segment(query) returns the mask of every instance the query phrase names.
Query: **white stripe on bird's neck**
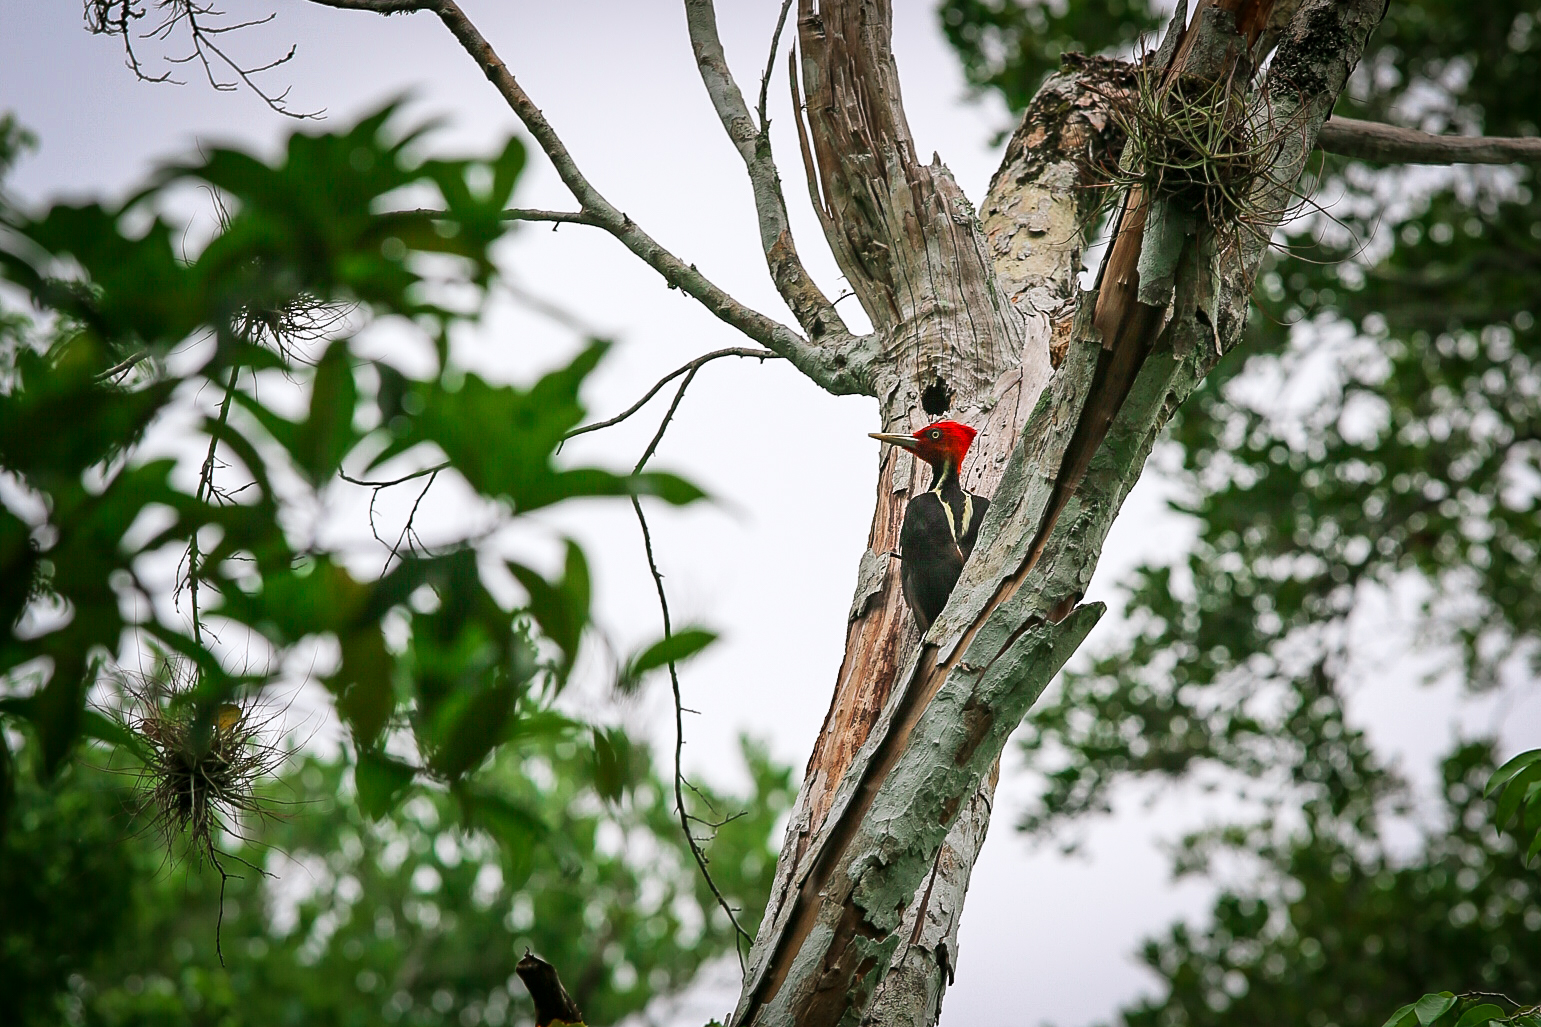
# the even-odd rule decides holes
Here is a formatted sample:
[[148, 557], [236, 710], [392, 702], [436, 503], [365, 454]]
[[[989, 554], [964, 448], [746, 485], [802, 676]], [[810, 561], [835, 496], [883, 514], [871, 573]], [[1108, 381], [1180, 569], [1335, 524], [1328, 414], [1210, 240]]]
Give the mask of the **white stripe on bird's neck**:
[[[929, 491], [936, 495], [943, 509], [950, 533], [955, 545], [960, 545], [961, 538], [967, 533], [972, 520], [973, 507], [971, 494], [962, 489], [957, 465], [949, 461], [940, 468], [934, 470], [935, 482]], [[950, 484], [962, 495], [963, 505], [960, 525], [946, 495]]]

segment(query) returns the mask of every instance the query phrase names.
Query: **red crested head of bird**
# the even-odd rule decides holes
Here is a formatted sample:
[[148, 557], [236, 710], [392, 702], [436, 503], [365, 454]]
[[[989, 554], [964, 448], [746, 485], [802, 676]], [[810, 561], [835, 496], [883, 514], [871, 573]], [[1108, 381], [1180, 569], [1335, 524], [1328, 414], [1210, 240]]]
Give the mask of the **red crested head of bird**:
[[977, 433], [974, 428], [951, 420], [944, 420], [929, 425], [911, 434], [895, 433], [870, 433], [870, 437], [908, 450], [935, 468], [940, 469], [950, 463], [955, 469], [960, 466]]

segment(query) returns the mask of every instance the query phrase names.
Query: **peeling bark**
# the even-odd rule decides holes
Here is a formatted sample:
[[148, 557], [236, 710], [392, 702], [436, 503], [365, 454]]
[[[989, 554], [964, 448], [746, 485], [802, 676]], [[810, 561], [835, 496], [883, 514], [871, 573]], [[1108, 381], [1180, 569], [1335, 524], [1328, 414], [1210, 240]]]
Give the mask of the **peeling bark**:
[[[996, 296], [989, 303], [1021, 341], [1011, 362], [988, 359], [989, 352], [947, 353], [952, 336], [903, 328], [911, 344], [889, 347], [886, 364], [894, 379], [881, 407], [886, 431], [910, 431], [937, 418], [925, 410], [920, 397], [946, 359], [942, 376], [953, 395], [947, 413], [980, 429], [965, 474], [966, 488], [986, 495], [994, 490], [1023, 426], [1051, 372], [1050, 352], [1068, 341], [1075, 300], [1075, 276], [1081, 269], [1082, 227], [1090, 205], [1090, 172], [1115, 144], [1102, 95], [1129, 87], [1132, 70], [1122, 62], [1086, 58], [1050, 80], [1023, 118], [987, 196], [975, 246], [991, 257], [974, 297]], [[888, 555], [896, 550], [905, 504], [926, 478], [907, 453], [891, 449], [881, 455], [873, 524], [862, 559], [838, 684], [790, 823], [766, 920], [773, 920], [834, 798], [834, 790], [865, 741], [889, 697], [903, 659], [919, 641], [913, 620], [900, 595], [897, 567]], [[936, 861], [928, 900], [910, 902], [901, 933], [911, 940], [895, 954], [896, 976], [880, 991], [870, 1012], [871, 1023], [928, 1021], [910, 1019], [928, 1007], [933, 1023], [944, 990], [942, 965], [956, 966], [957, 924], [972, 867], [987, 828], [993, 797], [993, 774], [965, 807]], [[926, 199], [909, 209], [943, 209], [963, 198], [941, 164], [915, 169], [905, 163], [909, 151], [896, 145], [890, 153], [848, 162], [858, 167], [891, 163], [905, 169], [905, 201], [917, 191]], [[906, 279], [946, 279], [954, 265], [925, 248]], [[840, 195], [841, 165], [812, 169], [830, 193]], [[885, 216], [851, 234], [882, 240], [897, 216]], [[826, 121], [810, 117], [810, 131], [841, 134]], [[908, 139], [903, 133], [866, 131], [866, 138]], [[842, 214], [832, 205], [822, 211], [831, 224]], [[973, 218], [972, 207], [955, 206], [951, 212]], [[956, 306], [953, 319], [966, 322], [968, 309]], [[915, 935], [916, 915], [924, 916], [923, 930]], [[868, 313], [883, 310], [877, 294]], [[967, 374], [948, 371], [969, 362]], [[940, 196], [926, 190], [941, 181]], [[866, 195], [872, 186], [850, 186]]]
[[887, 0], [800, 0], [792, 86], [809, 192], [835, 257], [876, 329], [869, 337], [852, 336], [798, 261], [764, 124], [757, 129], [723, 57], [710, 0], [684, 0], [695, 56], [708, 94], [750, 177], [769, 273], [808, 337], [741, 304], [650, 237], [587, 181], [546, 119], [454, 0], [312, 0], [328, 6], [387, 14], [430, 10], [447, 26], [539, 143], [582, 209], [548, 216], [600, 227], [726, 322], [785, 357], [828, 392], [876, 395], [885, 431], [911, 431], [945, 413], [979, 429], [964, 485], [993, 499], [978, 541], [947, 606], [922, 639], [902, 599], [892, 558], [905, 504], [923, 474], [906, 452], [881, 455], [873, 526], [860, 567], [835, 694], [805, 776], [733, 1022], [740, 1025], [935, 1024], [958, 955], [956, 931], [970, 873], [987, 829], [999, 756], [1012, 730], [1100, 616], [1100, 606], [1080, 604], [1108, 530], [1164, 423], [1242, 333], [1252, 275], [1330, 111], [1386, 0], [1199, 0], [1191, 25], [1182, 0], [1154, 66], [1251, 91], [1252, 68], [1279, 42], [1256, 109], [1289, 127], [1252, 199], [1259, 231], [1224, 245], [1172, 197], [1129, 195], [1096, 291], [1077, 290], [1090, 170], [1116, 149], [1104, 97], [1131, 87], [1130, 66], [1076, 57], [1043, 87], [1018, 128], [979, 214], [938, 158], [920, 162], [902, 108]]
[[[1054, 192], [1054, 173], [997, 175], [983, 222], [957, 226], [983, 240], [961, 248], [957, 229], [929, 222], [949, 240], [946, 251], [925, 234], [926, 214], [967, 212], [940, 163], [918, 167], [909, 140], [887, 43], [886, 5], [854, 0], [799, 12], [809, 124], [823, 214], [837, 257], [884, 339], [898, 379], [881, 395], [886, 431], [913, 427], [927, 376], [945, 366], [957, 377], [952, 414], [997, 427], [967, 473], [985, 488], [999, 480], [978, 546], [946, 609], [915, 650], [891, 571], [880, 590], [868, 583], [856, 607], [835, 699], [808, 773], [734, 1021], [738, 1024], [934, 1023], [956, 949], [956, 912], [989, 815], [990, 779], [1007, 737], [1101, 612], [1079, 604], [1113, 519], [1165, 421], [1241, 334], [1251, 279], [1266, 238], [1221, 247], [1191, 212], [1165, 197], [1128, 197], [1098, 291], [1077, 296], [1073, 284], [1079, 229], [1073, 187]], [[1315, 136], [1382, 11], [1380, 0], [1307, 0], [1286, 27], [1263, 95], [1292, 133], [1253, 198], [1260, 210], [1282, 218]], [[1203, 0], [1190, 28], [1175, 18], [1161, 57], [1176, 72], [1247, 88], [1254, 50], [1275, 12], [1267, 0]], [[891, 546], [916, 471], [889, 454], [880, 479], [877, 516], [864, 567]], [[1029, 391], [1057, 339], [1064, 339], [1064, 361], [1022, 425], [1022, 397], [1002, 415], [1006, 390]], [[1048, 130], [1029, 114], [1006, 160], [1044, 169]], [[970, 257], [992, 254], [980, 277]], [[950, 265], [958, 276], [949, 283], [935, 277]], [[1056, 218], [1077, 231], [1052, 235]], [[932, 910], [940, 880], [948, 900]], [[1074, 161], [1058, 172], [1074, 182]]]

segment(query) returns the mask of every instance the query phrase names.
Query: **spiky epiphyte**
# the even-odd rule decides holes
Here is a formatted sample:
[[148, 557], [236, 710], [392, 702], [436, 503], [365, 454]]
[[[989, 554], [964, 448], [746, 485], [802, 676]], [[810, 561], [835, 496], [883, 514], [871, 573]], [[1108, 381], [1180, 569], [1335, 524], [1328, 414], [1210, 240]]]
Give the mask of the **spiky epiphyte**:
[[1197, 216], [1204, 226], [1231, 244], [1244, 231], [1270, 227], [1278, 212], [1259, 209], [1254, 197], [1293, 132], [1300, 132], [1300, 125], [1272, 118], [1272, 111], [1252, 105], [1233, 79], [1210, 80], [1178, 75], [1168, 81], [1164, 71], [1146, 60], [1136, 75], [1134, 89], [1104, 94], [1112, 120], [1126, 137], [1119, 162], [1094, 169], [1105, 191], [1098, 209], [1136, 189], [1143, 200], [1170, 199]]
[[169, 857], [188, 856], [201, 863], [206, 858], [221, 876], [221, 922], [225, 882], [230, 876], [222, 860], [232, 858], [260, 875], [265, 871], [219, 848], [220, 839], [228, 835], [249, 843], [248, 830], [253, 820], [274, 815], [273, 805], [258, 793], [260, 783], [272, 778], [291, 753], [273, 740], [281, 736], [282, 710], [274, 710], [256, 694], [233, 699], [212, 698], [201, 688], [199, 670], [179, 658], [163, 656], [148, 673], [120, 672], [115, 675], [120, 691], [117, 715], [120, 725], [136, 738], [140, 767], [138, 778], [139, 810], [165, 841]]
[[241, 838], [250, 819], [272, 814], [258, 791], [259, 784], [272, 777], [290, 753], [273, 741], [282, 712], [271, 709], [258, 695], [226, 700], [211, 698], [199, 688], [199, 671], [183, 661], [166, 657], [146, 673], [121, 672], [115, 675], [121, 692], [120, 724], [139, 740], [141, 808], [175, 855], [182, 840], [187, 854], [219, 862], [218, 840], [226, 833]]

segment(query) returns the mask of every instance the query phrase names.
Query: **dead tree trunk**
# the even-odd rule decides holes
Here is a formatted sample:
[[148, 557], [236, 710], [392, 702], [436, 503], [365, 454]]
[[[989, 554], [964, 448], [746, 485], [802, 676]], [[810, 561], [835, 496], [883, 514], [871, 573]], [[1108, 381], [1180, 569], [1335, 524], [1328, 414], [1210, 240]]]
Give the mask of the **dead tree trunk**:
[[[798, 23], [808, 125], [799, 125], [812, 197], [836, 257], [873, 324], [883, 372], [877, 392], [885, 432], [912, 431], [946, 414], [978, 428], [964, 487], [987, 496], [995, 490], [1032, 407], [1051, 374], [1051, 353], [1062, 353], [1069, 340], [1092, 175], [1111, 135], [1100, 93], [1128, 89], [1133, 70], [1119, 61], [1090, 61], [1050, 82], [1021, 123], [980, 218], [939, 159], [920, 163], [905, 120], [889, 40], [888, 11], [885, 4], [826, 5], [822, 17], [803, 6]], [[880, 456], [874, 516], [849, 616], [846, 648], [830, 709], [807, 767], [764, 923], [774, 922], [848, 771], [890, 698], [897, 678], [920, 639], [900, 593], [896, 553], [905, 504], [925, 483], [926, 472], [908, 453], [893, 447]], [[935, 860], [919, 901], [911, 903], [898, 932], [902, 940], [888, 981], [873, 1004], [871, 1023], [933, 1023], [955, 957], [957, 928], [970, 873], [988, 827], [996, 775], [992, 773], [968, 800]]]
[[[1167, 418], [1241, 336], [1252, 277], [1326, 119], [1387, 0], [1199, 0], [1190, 24], [1186, 0], [1145, 68], [1080, 58], [1043, 87], [1015, 135], [979, 214], [938, 159], [920, 162], [902, 108], [888, 0], [798, 0], [799, 132], [811, 197], [836, 258], [875, 327], [856, 337], [803, 268], [792, 239], [761, 97], [757, 122], [728, 70], [710, 0], [684, 0], [690, 39], [708, 96], [747, 168], [769, 272], [802, 333], [742, 305], [656, 241], [588, 182], [554, 130], [455, 0], [313, 0], [329, 6], [382, 13], [429, 11], [444, 23], [528, 128], [580, 205], [579, 212], [512, 212], [523, 219], [575, 221], [602, 229], [720, 318], [789, 360], [825, 390], [876, 396], [885, 431], [912, 430], [944, 413], [980, 429], [965, 486], [994, 496], [976, 547], [947, 606], [922, 640], [901, 600], [892, 559], [905, 502], [921, 482], [911, 457], [892, 450], [881, 459], [872, 531], [862, 559], [836, 691], [805, 777], [733, 1022], [740, 1025], [934, 1024], [957, 955], [956, 930], [971, 870], [988, 824], [995, 772], [1008, 736], [1101, 614], [1081, 602], [1111, 523]], [[1158, 105], [1206, 94], [1250, 112], [1241, 132], [1267, 154], [1241, 195], [1246, 231], [1206, 221], [1190, 192], [1139, 179], [1139, 161], [1122, 166], [1129, 187], [1096, 291], [1077, 289], [1089, 181], [1112, 136], [1108, 98], [1132, 91], [1136, 75], [1154, 76]], [[1255, 69], [1278, 42], [1271, 67], [1259, 85]]]
[[[911, 430], [944, 412], [981, 428], [968, 478], [970, 489], [996, 495], [977, 550], [946, 610], [917, 649], [891, 562], [904, 502], [920, 483], [911, 459], [886, 453], [835, 696], [809, 764], [735, 1018], [735, 1024], [934, 1024], [956, 955], [956, 929], [968, 878], [988, 824], [997, 761], [1009, 733], [1096, 620], [1100, 610], [1079, 605], [1108, 528], [1164, 421], [1240, 335], [1252, 273], [1315, 138], [1383, 7], [1379, 1], [1298, 4], [1264, 88], [1253, 131], [1277, 133], [1270, 166], [1249, 197], [1258, 222], [1225, 245], [1180, 198], [1129, 192], [1098, 291], [1077, 295], [1085, 178], [1106, 138], [1105, 94], [1128, 88], [1130, 69], [1089, 61], [1049, 82], [1023, 120], [978, 218], [938, 159], [921, 165], [907, 129], [891, 52], [889, 6], [880, 0], [800, 1], [798, 26], [806, 100], [805, 168], [829, 243], [873, 323], [882, 352], [875, 381], [886, 431]], [[1202, 1], [1189, 28], [1180, 9], [1152, 68], [1219, 86], [1245, 100], [1276, 4], [1261, 0]], [[1047, 391], [1051, 353], [1064, 358]]]

